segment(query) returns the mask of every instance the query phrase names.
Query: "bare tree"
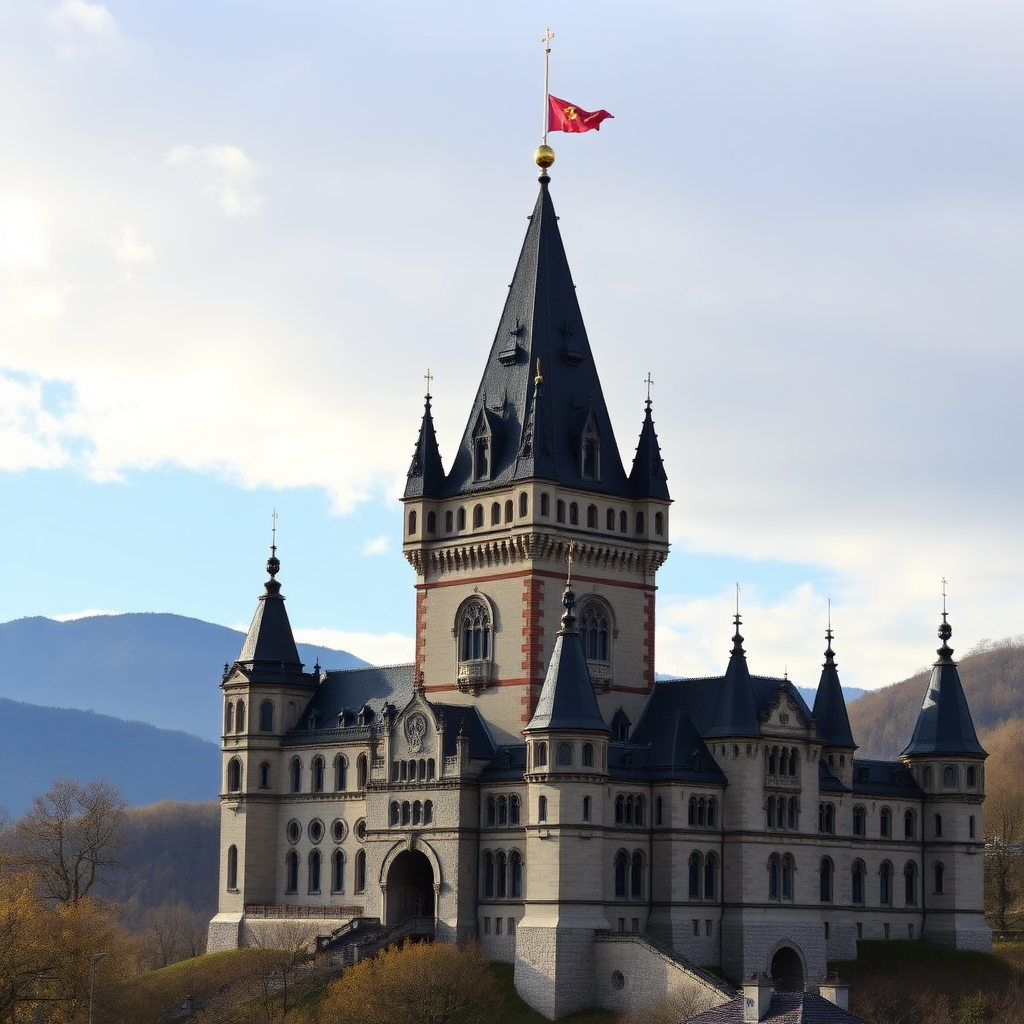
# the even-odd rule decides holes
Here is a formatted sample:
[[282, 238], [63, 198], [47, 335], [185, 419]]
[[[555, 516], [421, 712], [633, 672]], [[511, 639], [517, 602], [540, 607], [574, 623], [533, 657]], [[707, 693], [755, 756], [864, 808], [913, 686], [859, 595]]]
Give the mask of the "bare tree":
[[94, 780], [82, 785], [71, 779], [62, 779], [55, 782], [46, 794], [34, 797], [30, 810], [13, 824], [15, 857], [24, 867], [37, 873], [43, 895], [62, 904], [75, 904], [103, 879], [103, 873], [120, 865], [116, 855], [124, 846], [123, 829], [126, 801], [120, 790], [103, 780]]

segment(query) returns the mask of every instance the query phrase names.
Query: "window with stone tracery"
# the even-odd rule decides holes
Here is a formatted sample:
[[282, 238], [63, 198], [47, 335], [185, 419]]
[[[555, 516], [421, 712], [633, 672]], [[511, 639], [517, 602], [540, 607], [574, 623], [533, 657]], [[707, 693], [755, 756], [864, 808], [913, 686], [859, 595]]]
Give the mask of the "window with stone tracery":
[[471, 601], [463, 609], [459, 617], [460, 661], [487, 660], [491, 657], [491, 624], [489, 611], [483, 601]]

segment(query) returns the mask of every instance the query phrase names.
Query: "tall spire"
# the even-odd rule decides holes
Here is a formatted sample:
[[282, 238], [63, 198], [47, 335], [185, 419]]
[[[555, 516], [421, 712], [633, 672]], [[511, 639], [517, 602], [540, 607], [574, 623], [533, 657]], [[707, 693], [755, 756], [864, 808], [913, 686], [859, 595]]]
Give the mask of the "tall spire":
[[594, 691], [574, 611], [575, 595], [571, 588], [571, 583], [567, 580], [563, 598], [564, 611], [546, 676], [534, 715], [527, 726], [527, 731], [546, 729], [580, 730], [608, 732], [608, 728], [602, 717]]
[[432, 378], [428, 369], [426, 377], [427, 381], [424, 410], [419, 433], [407, 477], [407, 482], [404, 494], [405, 498], [441, 495], [444, 488], [444, 471], [432, 418], [430, 384]]
[[535, 477], [557, 479], [564, 485], [624, 497], [631, 496], [567, 261], [549, 191], [549, 176], [542, 172], [539, 193], [502, 315], [458, 451], [447, 479], [447, 494], [485, 489]]
[[735, 632], [730, 660], [720, 686], [714, 717], [706, 735], [710, 737], [755, 736], [760, 733], [753, 690], [745, 655], [742, 645], [744, 639], [739, 630], [741, 620], [738, 607], [739, 589], [737, 584], [737, 611], [734, 617]]
[[649, 373], [647, 378], [648, 390], [645, 406], [645, 415], [629, 479], [630, 486], [634, 497], [670, 500], [667, 484], [667, 476], [661, 456], [660, 447], [653, 423], [650, 386], [653, 382]]
[[953, 649], [947, 644], [952, 634], [945, 607], [945, 580], [943, 580], [943, 604], [942, 621], [937, 632], [942, 644], [937, 650], [938, 658], [934, 663], [925, 696], [910, 743], [900, 756], [927, 754], [956, 756], [961, 755], [987, 756], [978, 740], [958, 672], [957, 663], [952, 659]]
[[814, 702], [813, 710], [820, 736], [827, 747], [856, 748], [850, 725], [846, 703], [839, 679], [835, 659], [835, 653], [832, 648], [833, 633], [831, 626], [829, 609], [829, 623], [826, 632], [827, 647], [824, 653], [825, 659]]

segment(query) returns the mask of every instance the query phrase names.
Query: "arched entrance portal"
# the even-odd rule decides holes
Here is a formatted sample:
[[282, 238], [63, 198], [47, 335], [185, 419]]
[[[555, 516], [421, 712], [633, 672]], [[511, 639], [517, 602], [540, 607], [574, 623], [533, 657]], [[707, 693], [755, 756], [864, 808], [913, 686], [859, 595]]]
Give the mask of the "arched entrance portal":
[[791, 947], [783, 946], [775, 954], [772, 960], [770, 974], [776, 989], [787, 991], [804, 991], [804, 973], [802, 960], [797, 952]]
[[419, 851], [406, 850], [396, 856], [387, 873], [386, 886], [386, 924], [390, 926], [414, 917], [434, 917], [434, 878], [432, 865], [426, 855]]

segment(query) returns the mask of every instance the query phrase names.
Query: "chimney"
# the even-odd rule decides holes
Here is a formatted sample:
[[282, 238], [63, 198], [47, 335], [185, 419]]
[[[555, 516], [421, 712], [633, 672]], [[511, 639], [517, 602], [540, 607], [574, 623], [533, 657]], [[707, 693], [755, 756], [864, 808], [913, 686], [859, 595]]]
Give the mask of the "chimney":
[[772, 981], [766, 974], [756, 973], [748, 980], [744, 982], [742, 990], [743, 1006], [743, 1024], [753, 1024], [763, 1020], [769, 1011], [772, 994]]
[[838, 974], [833, 973], [826, 976], [819, 985], [819, 993], [823, 998], [827, 999], [844, 1011], [849, 1011], [849, 984], [840, 980]]

